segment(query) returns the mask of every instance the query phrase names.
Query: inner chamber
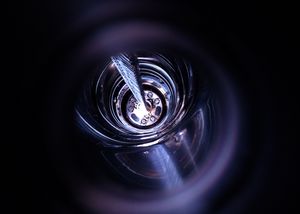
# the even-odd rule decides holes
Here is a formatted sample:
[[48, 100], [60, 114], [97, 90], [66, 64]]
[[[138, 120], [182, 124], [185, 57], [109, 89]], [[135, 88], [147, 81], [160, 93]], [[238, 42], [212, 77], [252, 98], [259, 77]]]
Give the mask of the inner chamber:
[[136, 51], [135, 55], [137, 60], [147, 111], [142, 108], [113, 62], [108, 58], [104, 64], [100, 63], [85, 85], [76, 105], [76, 120], [81, 132], [89, 142], [99, 146], [99, 154], [113, 171], [117, 173], [118, 178], [115, 184], [136, 190], [162, 190], [178, 188], [192, 175], [199, 171], [207, 159], [211, 148], [214, 143], [213, 137], [218, 136], [215, 124], [217, 107], [214, 93], [204, 66], [197, 66], [180, 56], [168, 53], [160, 53], [144, 51]]
[[[108, 61], [105, 67], [96, 71], [95, 83], [91, 82], [87, 90], [84, 91], [84, 95], [89, 101], [89, 105], [95, 105], [88, 108], [89, 113], [86, 115], [87, 101], [78, 103], [76, 110], [82, 124], [107, 143], [113, 145], [135, 145], [139, 146], [153, 144], [162, 141], [162, 137], [167, 135], [184, 117], [188, 112], [194, 100], [193, 91], [194, 89], [192, 69], [188, 62], [181, 58], [157, 53], [140, 52], [135, 53], [139, 69], [139, 73], [142, 83], [145, 101], [148, 111], [144, 111], [139, 102], [135, 98], [130, 89], [120, 74], [112, 61]], [[97, 116], [97, 118], [89, 116], [92, 114]]]

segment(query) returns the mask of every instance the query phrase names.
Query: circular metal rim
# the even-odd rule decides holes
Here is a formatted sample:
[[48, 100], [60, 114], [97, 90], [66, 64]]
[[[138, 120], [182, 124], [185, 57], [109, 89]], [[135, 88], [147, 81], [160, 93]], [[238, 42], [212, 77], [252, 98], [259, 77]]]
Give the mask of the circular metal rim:
[[[238, 135], [237, 136], [239, 126], [238, 125], [237, 116], [239, 113], [234, 95], [229, 95], [232, 100], [232, 107], [231, 111], [234, 112], [235, 117], [233, 118], [231, 123], [229, 127], [226, 127], [231, 130], [235, 128], [235, 132], [230, 134], [225, 140], [226, 150], [220, 150], [219, 152], [217, 148], [216, 151], [212, 151], [213, 155], [220, 154], [220, 156], [213, 158], [210, 164], [216, 169], [207, 173], [211, 176], [206, 175], [207, 186], [204, 181], [202, 181], [197, 183], [191, 182], [191, 184], [195, 185], [193, 189], [198, 190], [197, 197], [203, 197], [208, 190], [212, 188], [212, 184], [219, 180], [220, 176], [225, 169], [228, 168], [228, 164], [232, 158]], [[133, 207], [137, 207], [137, 204], [132, 204], [132, 201], [124, 200], [124, 198], [117, 198], [111, 194], [108, 198], [114, 197], [115, 203], [119, 205], [123, 208], [129, 210], [138, 212], [143, 211], [148, 207], [153, 211], [170, 211], [170, 207], [162, 207], [167, 201], [172, 202], [173, 205], [172, 210], [175, 210], [185, 204], [189, 201], [194, 198], [195, 199], [196, 195], [192, 194], [183, 201], [178, 201], [178, 199], [184, 195], [189, 194], [183, 190], [179, 190], [179, 194], [171, 195], [168, 199], [164, 196], [157, 196], [162, 199], [160, 202], [151, 200], [141, 201], [138, 205], [139, 209], [133, 210]], [[190, 51], [194, 54], [206, 58], [208, 64], [218, 71], [223, 70], [213, 63], [212, 59], [204, 56], [201, 49], [197, 46], [193, 47], [194, 45], [190, 46], [183, 45], [183, 43], [174, 43], [169, 41], [170, 35], [174, 35], [174, 31], [169, 31], [172, 32], [161, 37], [153, 37], [156, 39], [161, 38], [157, 41], [163, 42], [161, 41], [169, 42], [173, 44], [177, 44], [179, 48]], [[89, 191], [98, 199], [105, 197], [107, 197], [100, 192], [95, 192], [91, 186], [87, 185], [84, 189], [79, 189], [79, 193], [85, 195], [89, 193]], [[108, 204], [103, 207], [99, 206], [99, 204], [92, 204], [84, 199], [81, 198], [83, 202], [87, 202], [86, 205], [88, 205], [93, 209], [98, 210], [102, 210], [111, 209]], [[87, 51], [82, 55], [92, 56], [92, 59], [95, 55], [100, 56], [94, 52], [96, 50], [91, 50], [88, 55]], [[105, 41], [106, 36], [102, 37], [100, 33], [100, 40]], [[105, 53], [102, 52], [100, 55], [106, 55], [109, 51]], [[219, 78], [223, 78], [229, 81], [226, 77], [223, 76]], [[233, 90], [228, 88], [224, 90], [232, 91]], [[146, 26], [139, 26], [143, 29]], [[153, 144], [148, 144], [144, 146], [149, 146]], [[103, 50], [98, 47], [97, 50]], [[149, 38], [145, 34], [144, 37]], [[184, 186], [188, 188], [188, 184]], [[120, 37], [119, 39], [125, 42]], [[131, 39], [136, 37], [134, 35]], [[90, 57], [86, 60], [89, 61]], [[76, 67], [79, 65], [75, 65], [75, 69]]]

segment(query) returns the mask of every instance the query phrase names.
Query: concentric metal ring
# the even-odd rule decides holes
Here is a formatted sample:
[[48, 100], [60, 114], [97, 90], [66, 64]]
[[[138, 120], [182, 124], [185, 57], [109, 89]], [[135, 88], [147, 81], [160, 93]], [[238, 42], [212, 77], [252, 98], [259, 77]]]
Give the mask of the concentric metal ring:
[[87, 99], [92, 98], [95, 105], [91, 106], [87, 110], [88, 115], [83, 115], [84, 122], [89, 125], [94, 133], [106, 142], [112, 145], [152, 145], [157, 143], [163, 139], [184, 117], [192, 103], [191, 91], [192, 87], [192, 71], [186, 61], [181, 58], [169, 58], [161, 54], [146, 52], [137, 52], [136, 54], [139, 71], [145, 93], [146, 102], [148, 106], [148, 112], [142, 112], [138, 103], [134, 101], [132, 93], [115, 66], [110, 60], [105, 67], [97, 71], [96, 82], [88, 87], [83, 97]]

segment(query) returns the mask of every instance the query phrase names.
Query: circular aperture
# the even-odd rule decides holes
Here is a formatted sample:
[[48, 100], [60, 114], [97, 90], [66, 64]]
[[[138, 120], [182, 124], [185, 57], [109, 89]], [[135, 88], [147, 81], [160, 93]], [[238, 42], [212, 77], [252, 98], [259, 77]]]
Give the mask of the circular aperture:
[[[135, 99], [133, 95], [130, 95], [129, 98], [124, 101], [121, 101], [121, 103], [127, 103], [121, 107], [123, 116], [125, 113], [125, 117], [129, 123], [130, 124], [138, 128], [145, 128], [145, 129], [156, 126], [163, 118], [162, 115], [166, 115], [162, 113], [165, 112], [167, 110], [165, 105], [162, 104], [166, 102], [164, 96], [156, 94], [154, 88], [151, 92], [151, 90], [144, 90], [147, 109], [146, 113], [142, 108], [141, 110], [141, 104]], [[125, 106], [125, 110], [124, 108], [123, 106]]]
[[[119, 178], [113, 185], [133, 188], [132, 194], [123, 191], [121, 196], [128, 195], [133, 196], [141, 190], [161, 191], [170, 190], [178, 191], [182, 194], [198, 195], [204, 193], [206, 187], [210, 187], [219, 177], [210, 171], [218, 170], [226, 164], [231, 154], [234, 142], [232, 138], [237, 133], [232, 131], [236, 124], [236, 115], [235, 101], [231, 96], [232, 89], [227, 85], [226, 78], [223, 79], [222, 74], [208, 66], [208, 61], [201, 61], [196, 58], [169, 52], [160, 53], [147, 51], [136, 51], [134, 53], [142, 84], [147, 109], [142, 109], [140, 104], [125, 81], [112, 60], [112, 56], [108, 56], [97, 65], [97, 69], [91, 74], [83, 88], [75, 107], [77, 123], [81, 126], [81, 131], [84, 135], [88, 135], [90, 141], [100, 145], [101, 155]], [[193, 178], [201, 178], [201, 185], [193, 182]], [[123, 204], [124, 197], [113, 199]], [[195, 189], [181, 190], [194, 184]], [[128, 53], [116, 53], [116, 57], [122, 54]], [[176, 196], [170, 198], [176, 201]], [[225, 119], [227, 115], [231, 120]], [[105, 194], [100, 190], [100, 195]], [[115, 197], [113, 192], [111, 197]]]
[[[140, 145], [156, 141], [169, 132], [181, 121], [183, 116], [187, 113], [192, 103], [192, 99], [191, 92], [193, 87], [192, 72], [187, 62], [183, 59], [156, 53], [142, 52], [136, 52], [136, 58], [139, 69], [139, 73], [142, 83], [145, 102], [147, 109], [143, 109], [122, 77], [113, 62], [109, 60], [106, 66], [97, 70], [96, 76], [92, 77], [92, 81], [88, 83], [89, 85], [84, 92], [84, 96], [90, 99], [85, 103], [79, 102], [76, 109], [80, 119], [91, 129], [104, 141], [109, 144], [116, 145], [120, 144], [133, 145]], [[91, 116], [97, 114], [97, 118]]]

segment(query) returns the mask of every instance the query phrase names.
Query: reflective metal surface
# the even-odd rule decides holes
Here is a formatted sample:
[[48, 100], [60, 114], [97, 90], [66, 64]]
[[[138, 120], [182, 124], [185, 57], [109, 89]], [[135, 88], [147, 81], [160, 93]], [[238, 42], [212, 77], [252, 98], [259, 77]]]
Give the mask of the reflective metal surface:
[[[9, 98], [23, 97], [12, 114], [18, 117], [10, 122], [26, 121], [23, 126], [18, 126], [17, 154], [17, 173], [30, 179], [17, 179], [20, 186], [29, 187], [25, 192], [17, 187], [16, 195], [23, 200], [32, 197], [32, 205], [37, 213], [77, 213], [96, 214], [100, 213], [151, 214], [216, 214], [275, 213], [293, 213], [294, 193], [299, 179], [295, 176], [298, 162], [293, 159], [299, 149], [294, 148], [295, 140], [291, 140], [289, 131], [294, 127], [287, 117], [296, 118], [289, 104], [296, 96], [289, 96], [294, 90], [290, 90], [292, 74], [296, 67], [292, 68], [295, 55], [287, 46], [295, 46], [289, 35], [289, 24], [296, 20], [292, 11], [283, 17], [284, 3], [276, 11], [250, 4], [233, 7], [227, 2], [221, 4], [193, 1], [145, 1], [131, 0], [41, 1], [33, 0], [25, 3], [16, 26], [20, 41], [25, 40], [24, 60], [14, 59], [26, 67], [11, 73], [22, 81], [6, 89], [15, 91]], [[139, 107], [144, 101], [147, 109]], [[124, 64], [114, 63], [113, 59]], [[21, 191], [25, 197], [19, 197]]]
[[196, 174], [205, 162], [209, 150], [212, 145], [208, 142], [209, 136], [206, 135], [209, 130], [209, 124], [204, 124], [208, 118], [205, 118], [203, 110], [199, 110], [190, 119], [187, 124], [182, 125], [176, 132], [168, 136], [168, 140], [162, 144], [152, 146], [140, 149], [129, 149], [112, 152], [106, 152], [102, 153], [107, 161], [122, 177], [121, 179], [125, 179], [130, 184], [134, 184], [135, 188], [144, 188], [158, 190], [173, 190], [181, 187], [192, 175]]
[[[193, 72], [189, 64], [183, 59], [172, 59], [165, 55], [149, 52], [140, 52], [136, 53], [139, 70], [139, 78], [141, 79], [145, 103], [147, 109], [144, 109], [142, 103], [136, 100], [135, 90], [128, 79], [122, 75], [115, 63], [110, 61], [102, 70], [97, 71], [96, 76], [90, 79], [96, 80], [95, 89], [88, 85], [82, 95], [86, 100], [81, 97], [76, 107], [78, 122], [86, 131], [92, 132], [96, 135], [106, 144], [113, 146], [125, 145], [140, 146], [154, 144], [164, 141], [169, 138], [168, 134], [176, 127], [189, 112], [189, 108], [194, 104], [193, 101], [192, 91], [195, 90], [193, 81], [191, 78]], [[97, 120], [93, 115], [98, 114]], [[133, 81], [132, 85], [137, 85]], [[142, 93], [137, 90], [137, 94]]]
[[141, 103], [136, 100], [133, 96], [129, 97], [129, 98], [126, 104], [126, 113], [125, 117], [130, 121], [130, 124], [134, 126], [147, 128], [152, 125], [159, 125], [157, 124], [161, 118], [162, 114], [166, 109], [165, 105], [163, 106], [161, 98], [154, 92], [145, 89], [144, 94], [145, 92], [145, 97], [146, 103], [148, 110], [145, 111], [141, 106]]
[[[198, 46], [193, 46], [187, 38], [159, 24], [127, 22], [116, 28], [110, 28], [102, 34], [95, 34], [95, 39], [89, 39], [78, 54], [76, 63], [72, 61], [67, 71], [78, 71], [77, 79], [76, 91], [67, 109], [74, 109], [70, 112], [67, 126], [70, 131], [61, 135], [67, 135], [66, 153], [72, 157], [64, 155], [62, 159], [71, 160], [75, 159], [79, 162], [66, 164], [66, 180], [77, 181], [79, 185], [70, 183], [79, 203], [98, 213], [133, 213], [191, 213], [195, 210], [205, 210], [197, 201], [207, 199], [210, 193], [217, 195], [219, 181], [223, 185], [226, 180], [224, 173], [229, 167], [236, 150], [239, 129], [239, 105], [234, 86], [221, 67], [216, 63]], [[139, 75], [133, 83], [140, 82], [149, 114], [139, 108], [139, 104], [128, 81], [132, 75], [125, 76], [111, 59], [117, 56], [129, 53], [135, 56]], [[146, 33], [137, 37], [136, 32], [157, 32], [154, 34]], [[149, 41], [155, 41], [155, 50], [149, 46]], [[127, 37], [120, 36], [119, 30], [128, 33]], [[129, 68], [129, 73], [134, 70], [129, 64], [124, 66]], [[59, 97], [67, 97], [68, 89]], [[155, 115], [156, 120], [150, 118]], [[129, 46], [121, 48], [124, 44]]]
[[123, 79], [127, 85], [130, 89], [133, 95], [138, 102], [140, 106], [140, 109], [144, 111], [146, 113], [147, 109], [146, 103], [144, 97], [144, 92], [143, 88], [142, 83], [139, 66], [136, 57], [134, 56], [129, 57], [124, 54], [120, 54], [119, 56], [112, 56], [111, 59], [113, 63], [117, 68], [117, 69], [123, 78]]
[[[235, 125], [236, 110], [233, 102], [227, 102], [230, 97], [230, 92], [224, 86], [222, 92], [218, 92], [218, 88], [211, 81], [209, 75], [201, 65], [193, 64], [182, 56], [169, 53], [160, 53], [145, 51], [138, 51], [134, 53], [139, 70], [134, 75], [134, 68], [130, 67], [129, 61], [122, 65], [117, 61], [119, 57], [111, 57], [112, 61], [108, 59], [105, 65], [99, 66], [84, 87], [76, 106], [76, 119], [80, 129], [80, 133], [88, 136], [101, 147], [105, 147], [101, 154], [109, 166], [121, 177], [119, 182], [123, 185], [129, 185], [138, 190], [143, 189], [155, 191], [169, 190], [173, 191], [182, 188], [194, 176], [200, 176], [209, 166], [209, 162], [217, 158], [215, 153], [226, 144], [229, 150], [226, 155], [230, 154], [232, 145], [234, 141], [227, 130], [231, 130]], [[146, 110], [142, 108], [141, 104], [133, 93], [138, 92], [134, 89], [138, 82], [126, 79], [135, 75], [140, 75], [142, 93], [147, 106]], [[230, 115], [231, 119], [229, 123], [224, 119], [225, 114]], [[220, 164], [225, 164], [227, 160], [223, 160], [219, 154], [218, 160], [222, 160]], [[122, 74], [124, 67], [128, 66], [128, 73]], [[222, 101], [221, 97], [226, 98], [226, 102]]]

